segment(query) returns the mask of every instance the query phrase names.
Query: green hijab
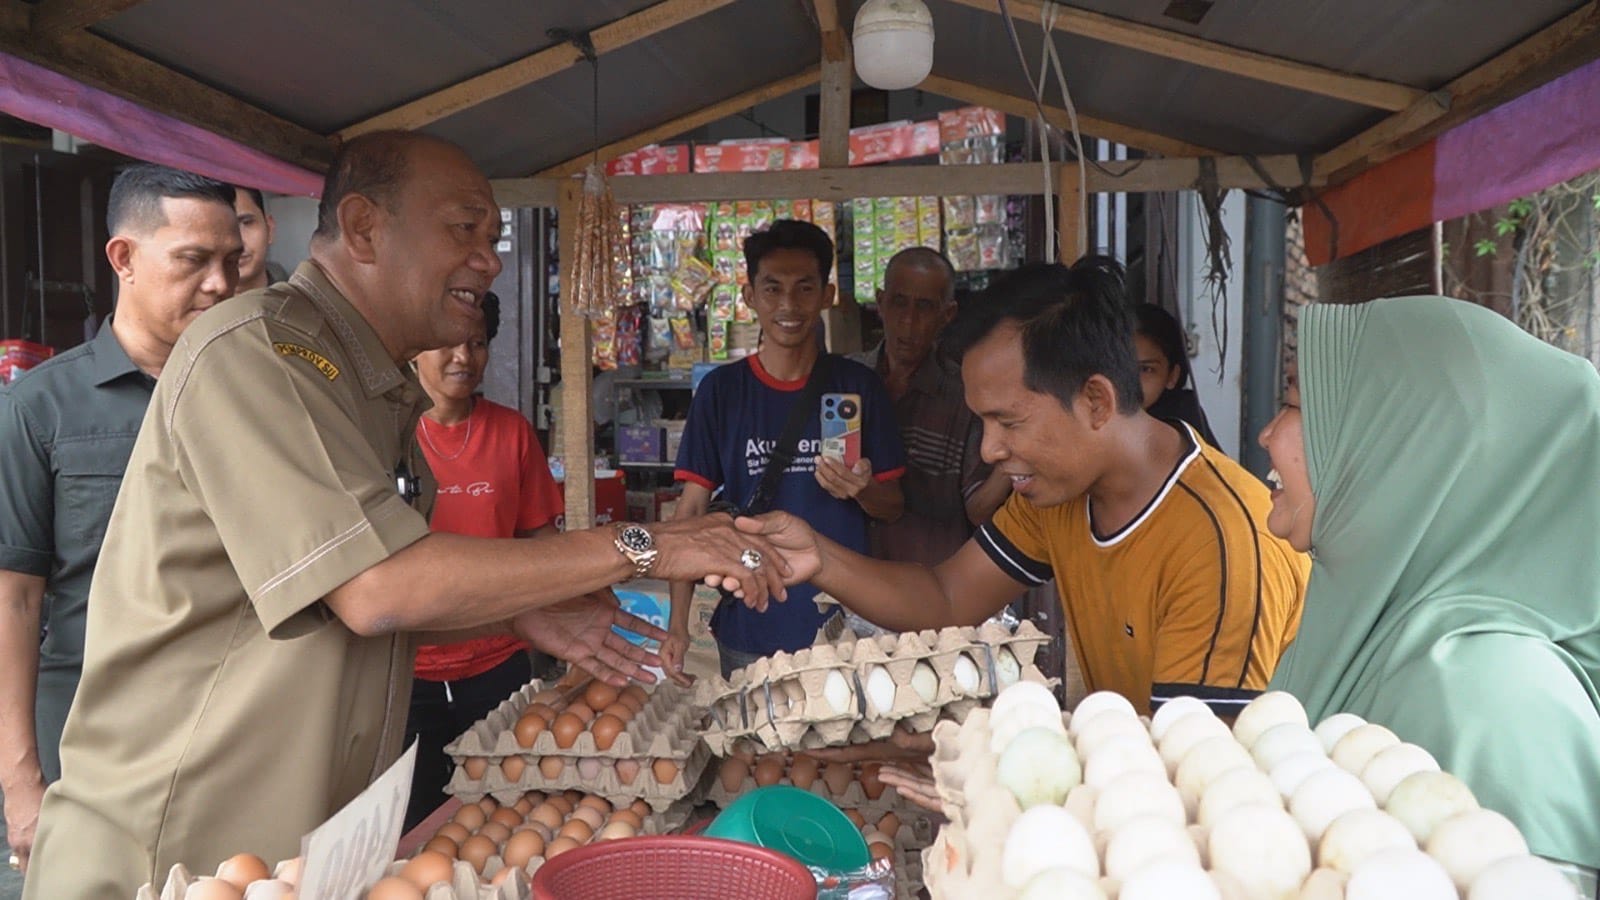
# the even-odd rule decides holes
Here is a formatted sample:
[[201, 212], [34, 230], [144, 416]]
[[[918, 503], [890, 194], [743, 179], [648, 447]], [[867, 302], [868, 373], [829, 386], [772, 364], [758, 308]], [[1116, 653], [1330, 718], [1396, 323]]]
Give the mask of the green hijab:
[[1600, 377], [1591, 363], [1542, 343], [1492, 311], [1441, 297], [1408, 297], [1354, 305], [1315, 304], [1303, 310], [1298, 360], [1306, 455], [1315, 506], [1312, 535], [1314, 561], [1298, 636], [1283, 658], [1271, 684], [1302, 699], [1313, 722], [1343, 710], [1382, 724], [1434, 753], [1443, 768], [1463, 778], [1484, 804], [1517, 822], [1535, 853], [1600, 868], [1600, 507]]

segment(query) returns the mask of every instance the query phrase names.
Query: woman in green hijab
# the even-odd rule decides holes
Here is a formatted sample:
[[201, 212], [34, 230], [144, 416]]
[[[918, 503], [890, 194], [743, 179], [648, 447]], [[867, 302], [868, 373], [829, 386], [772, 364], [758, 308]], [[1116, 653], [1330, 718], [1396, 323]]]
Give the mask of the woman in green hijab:
[[1340, 711], [1358, 714], [1431, 751], [1445, 769], [1464, 779], [1485, 806], [1505, 814], [1520, 827], [1533, 853], [1587, 867], [1600, 867], [1600, 488], [1600, 376], [1588, 361], [1547, 346], [1489, 310], [1441, 297], [1410, 297], [1353, 305], [1312, 304], [1301, 313], [1298, 390], [1261, 436], [1280, 479], [1268, 528], [1315, 556], [1299, 635], [1281, 661], [1271, 686], [1302, 700], [1313, 722]]

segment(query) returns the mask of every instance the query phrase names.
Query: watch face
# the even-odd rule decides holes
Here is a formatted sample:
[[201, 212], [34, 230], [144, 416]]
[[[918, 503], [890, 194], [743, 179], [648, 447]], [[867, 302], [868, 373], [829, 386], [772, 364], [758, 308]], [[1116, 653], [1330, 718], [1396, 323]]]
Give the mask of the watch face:
[[621, 543], [630, 550], [637, 552], [647, 552], [653, 549], [653, 538], [645, 528], [635, 525], [631, 525], [621, 529], [618, 536]]

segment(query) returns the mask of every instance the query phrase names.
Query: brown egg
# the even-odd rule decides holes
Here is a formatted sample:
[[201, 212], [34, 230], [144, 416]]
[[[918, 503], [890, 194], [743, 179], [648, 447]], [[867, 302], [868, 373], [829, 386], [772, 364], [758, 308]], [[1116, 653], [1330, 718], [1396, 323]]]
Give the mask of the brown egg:
[[637, 836], [638, 829], [633, 825], [624, 821], [618, 821], [606, 825], [595, 838], [596, 841], [606, 841], [630, 838]]
[[871, 858], [874, 862], [889, 858], [893, 853], [893, 847], [891, 844], [882, 842], [869, 842], [868, 847]]
[[481, 757], [470, 757], [465, 759], [462, 765], [464, 772], [469, 779], [476, 780], [482, 779], [487, 770], [488, 764], [488, 759]]
[[207, 877], [190, 884], [184, 896], [184, 900], [242, 900], [243, 894], [241, 890], [229, 882], [220, 878], [213, 878]]
[[558, 837], [546, 845], [545, 854], [547, 860], [551, 860], [568, 851], [580, 846], [579, 842], [569, 837]]
[[644, 825], [641, 817], [630, 809], [621, 809], [612, 813], [608, 819], [606, 824], [626, 823], [632, 826], [636, 831]]
[[269, 879], [270, 873], [264, 860], [254, 854], [242, 853], [229, 858], [220, 864], [217, 870], [216, 877], [230, 883], [242, 892], [254, 881]]
[[538, 735], [548, 728], [549, 720], [536, 713], [525, 714], [517, 720], [513, 730], [514, 737], [518, 745], [524, 748], [531, 748], [537, 740]]
[[792, 785], [803, 790], [809, 790], [819, 776], [820, 768], [818, 761], [814, 758], [805, 754], [796, 754], [788, 770], [788, 776]]
[[581, 720], [583, 724], [587, 726], [595, 717], [595, 712], [591, 707], [580, 701], [575, 701], [566, 708], [563, 714], [570, 714], [575, 716]]
[[586, 793], [575, 788], [570, 788], [564, 791], [562, 795], [567, 802], [569, 811], [577, 805], [586, 795]]
[[603, 751], [610, 750], [617, 739], [623, 732], [626, 724], [620, 719], [611, 715], [603, 715], [596, 719], [590, 729], [593, 735], [597, 749]]
[[648, 703], [649, 695], [643, 687], [637, 684], [631, 684], [622, 690], [621, 696], [631, 698], [634, 702], [636, 711], [641, 709]]
[[298, 886], [303, 865], [303, 857], [295, 857], [281, 862], [275, 867], [275, 877], [292, 885]]
[[546, 841], [538, 832], [531, 829], [523, 829], [513, 833], [506, 843], [502, 852], [502, 857], [508, 867], [523, 868], [533, 857], [543, 855]]
[[547, 842], [554, 837], [554, 829], [548, 827], [542, 823], [530, 821], [525, 827], [538, 833]]
[[370, 888], [365, 895], [366, 900], [423, 900], [424, 893], [408, 880], [402, 877], [388, 877], [381, 880]]
[[569, 821], [581, 821], [589, 825], [591, 831], [598, 830], [604, 823], [606, 819], [605, 813], [591, 807], [581, 806], [575, 809]]
[[618, 777], [622, 784], [627, 785], [633, 784], [640, 770], [640, 762], [636, 759], [617, 759], [614, 766]]
[[844, 810], [845, 815], [858, 830], [864, 828], [866, 823], [862, 814], [855, 809]]
[[401, 870], [400, 876], [421, 890], [425, 891], [434, 884], [449, 881], [453, 872], [452, 859], [436, 852], [424, 851], [405, 864]]
[[489, 881], [489, 886], [498, 886], [513, 877], [513, 873], [518, 869], [514, 867], [507, 866], [500, 869]]
[[849, 764], [836, 762], [827, 764], [822, 770], [821, 776], [829, 794], [835, 797], [841, 797], [855, 776]]
[[678, 777], [680, 766], [678, 761], [666, 758], [662, 758], [655, 761], [652, 766], [653, 775], [658, 783], [664, 785], [670, 784]]
[[619, 700], [604, 708], [601, 714], [613, 716], [625, 723], [631, 721], [635, 714], [635, 710], [625, 702]]
[[527, 760], [521, 756], [508, 756], [500, 763], [500, 769], [507, 780], [513, 783], [519, 782], [527, 766]]
[[901, 823], [898, 817], [895, 813], [891, 812], [884, 815], [877, 824], [877, 829], [886, 836], [891, 839], [895, 839], [901, 827]]
[[478, 834], [489, 838], [498, 847], [511, 835], [512, 829], [502, 823], [492, 821], [487, 823], [479, 830]]
[[591, 708], [595, 710], [600, 710], [618, 701], [620, 693], [619, 689], [600, 680], [595, 680], [590, 682], [583, 695], [584, 702]]
[[652, 811], [650, 805], [642, 799], [636, 799], [627, 807], [636, 814], [642, 817], [647, 817]]
[[563, 812], [550, 802], [546, 802], [535, 808], [528, 817], [530, 821], [540, 824], [549, 829], [553, 830], [560, 827], [565, 817]]
[[480, 874], [488, 858], [496, 853], [498, 848], [495, 842], [485, 835], [479, 834], [471, 837], [461, 845], [458, 858], [468, 863]]
[[561, 811], [563, 816], [569, 815], [575, 807], [577, 801], [582, 795], [576, 792], [569, 791], [552, 795], [547, 801]]
[[551, 724], [550, 729], [557, 746], [562, 749], [570, 749], [584, 729], [586, 722], [570, 712], [560, 714]]
[[534, 705], [543, 705], [552, 706], [561, 702], [561, 692], [552, 688], [548, 688], [535, 693], [530, 699], [530, 707]]
[[458, 854], [459, 844], [451, 838], [437, 835], [426, 843], [423, 849], [427, 851], [437, 852], [452, 859], [456, 858]]
[[512, 807], [502, 807], [490, 816], [490, 821], [499, 823], [513, 829], [521, 825], [524, 820], [524, 815]]
[[596, 795], [587, 795], [579, 800], [578, 808], [589, 807], [597, 810], [603, 813], [610, 813], [613, 808], [612, 804], [604, 798]]
[[499, 808], [500, 804], [493, 796], [483, 796], [477, 803], [481, 810], [487, 815], [492, 813]]
[[536, 715], [542, 718], [547, 722], [553, 722], [558, 715], [558, 710], [546, 703], [532, 703], [521, 713], [525, 717], [531, 715]]
[[721, 763], [718, 776], [721, 786], [725, 792], [732, 794], [738, 792], [749, 770], [748, 766], [744, 760], [736, 756], [730, 756]]
[[566, 765], [566, 761], [563, 757], [551, 756], [541, 758], [538, 766], [540, 774], [548, 781], [553, 781], [559, 778]]
[[468, 837], [473, 832], [459, 822], [453, 821], [446, 824], [439, 829], [435, 836], [448, 838], [453, 844], [458, 845]]
[[782, 779], [784, 771], [784, 761], [781, 755], [775, 754], [761, 757], [757, 762], [753, 774], [756, 785], [762, 787], [776, 784]]
[[573, 818], [566, 821], [558, 832], [557, 839], [564, 837], [570, 838], [581, 844], [586, 842], [593, 836], [594, 830], [588, 823], [581, 819]]
[[478, 804], [464, 804], [452, 819], [470, 831], [474, 831], [487, 821], [487, 814]]
[[529, 792], [522, 797], [514, 804], [513, 809], [525, 817], [538, 802], [542, 802], [543, 795], [537, 792]]
[[862, 765], [860, 779], [861, 784], [866, 797], [870, 800], [877, 800], [882, 794], [885, 788], [879, 777], [880, 763], [869, 762]]

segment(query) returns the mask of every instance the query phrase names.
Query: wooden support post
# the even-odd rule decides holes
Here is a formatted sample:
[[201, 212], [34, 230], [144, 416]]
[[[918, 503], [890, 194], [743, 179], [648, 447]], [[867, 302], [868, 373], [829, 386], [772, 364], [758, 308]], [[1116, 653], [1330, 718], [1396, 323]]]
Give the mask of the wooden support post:
[[1057, 261], [1068, 266], [1087, 253], [1085, 224], [1083, 220], [1083, 195], [1080, 188], [1079, 163], [1062, 163], [1057, 170], [1057, 198], [1056, 221], [1058, 236]]
[[576, 298], [571, 295], [575, 281], [579, 209], [583, 187], [581, 179], [569, 179], [561, 182], [558, 203], [560, 309], [560, 345], [562, 398], [560, 424], [561, 450], [565, 471], [565, 530], [572, 531], [592, 527], [595, 515], [593, 466], [594, 452], [592, 402], [592, 376], [589, 321], [573, 310]]
[[819, 155], [821, 168], [842, 168], [849, 166], [849, 132], [851, 121], [851, 99], [854, 75], [850, 44], [847, 34], [839, 27], [835, 0], [818, 0], [819, 25], [822, 49], [821, 60], [821, 89], [819, 101]]

